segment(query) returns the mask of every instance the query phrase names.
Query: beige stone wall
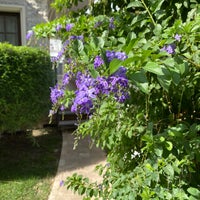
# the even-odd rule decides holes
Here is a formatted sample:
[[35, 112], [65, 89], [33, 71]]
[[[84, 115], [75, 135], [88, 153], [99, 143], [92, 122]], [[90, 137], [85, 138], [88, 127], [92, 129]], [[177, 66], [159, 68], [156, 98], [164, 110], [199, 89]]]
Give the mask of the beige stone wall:
[[0, 0], [0, 9], [3, 9], [6, 5], [11, 8], [17, 6], [15, 7], [20, 7], [20, 6], [25, 8], [26, 24], [26, 29], [29, 30], [36, 24], [39, 23], [43, 22], [48, 21], [48, 7], [47, 0]]

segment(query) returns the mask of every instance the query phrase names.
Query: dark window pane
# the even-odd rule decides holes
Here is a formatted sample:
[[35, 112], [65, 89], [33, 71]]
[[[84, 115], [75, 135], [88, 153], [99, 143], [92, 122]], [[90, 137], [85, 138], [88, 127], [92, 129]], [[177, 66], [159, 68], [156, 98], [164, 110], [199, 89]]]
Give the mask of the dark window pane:
[[5, 21], [6, 25], [6, 32], [17, 33], [18, 31], [18, 25], [16, 16], [7, 16]]
[[5, 40], [5, 34], [1, 34], [0, 32], [0, 42], [4, 42]]
[[0, 13], [0, 32], [1, 36], [0, 37], [0, 41], [3, 42], [5, 41], [10, 43], [14, 45], [21, 45], [21, 41], [20, 24], [20, 15], [19, 13], [1, 12]]
[[0, 32], [4, 32], [5, 31], [4, 28], [4, 17], [2, 16], [0, 16]]
[[18, 39], [16, 34], [7, 34], [6, 37], [6, 41], [7, 41], [12, 44], [14, 45], [18, 45]]

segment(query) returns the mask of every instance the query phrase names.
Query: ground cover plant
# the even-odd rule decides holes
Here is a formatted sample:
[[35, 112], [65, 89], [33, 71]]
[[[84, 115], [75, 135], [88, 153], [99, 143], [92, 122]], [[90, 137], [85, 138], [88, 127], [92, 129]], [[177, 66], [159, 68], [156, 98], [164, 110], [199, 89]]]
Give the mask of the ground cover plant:
[[44, 129], [37, 130], [38, 136], [30, 136], [25, 133], [20, 132], [20, 133], [10, 135], [6, 134], [2, 135], [0, 141], [0, 199], [5, 200], [20, 200], [24, 199], [29, 200], [47, 200], [51, 190], [52, 183], [57, 171], [57, 168], [60, 155], [62, 139], [61, 134], [59, 134], [55, 128], [48, 128]]
[[[96, 166], [103, 178], [102, 184], [92, 183], [86, 178], [76, 174], [66, 179], [65, 186], [83, 195], [83, 199], [138, 199], [191, 199], [200, 199], [200, 193], [200, 159], [199, 151], [200, 143], [200, 51], [200, 8], [198, 2], [194, 0], [178, 0], [174, 1], [158, 0], [114, 0], [112, 1], [95, 1], [81, 13], [71, 13], [46, 24], [36, 26], [34, 32], [37, 37], [53, 37], [60, 38], [64, 45], [59, 55], [51, 59], [55, 65], [63, 56], [65, 60], [65, 73], [62, 83], [51, 87], [52, 115], [59, 110], [63, 111], [71, 105], [71, 111], [76, 113], [80, 120], [83, 114], [88, 114], [88, 121], [79, 124], [75, 133], [78, 139], [90, 135], [94, 144], [106, 150], [108, 163], [106, 166]], [[57, 0], [52, 4], [58, 11], [77, 3], [76, 0]], [[68, 91], [66, 85], [73, 80], [76, 84], [76, 91]]]

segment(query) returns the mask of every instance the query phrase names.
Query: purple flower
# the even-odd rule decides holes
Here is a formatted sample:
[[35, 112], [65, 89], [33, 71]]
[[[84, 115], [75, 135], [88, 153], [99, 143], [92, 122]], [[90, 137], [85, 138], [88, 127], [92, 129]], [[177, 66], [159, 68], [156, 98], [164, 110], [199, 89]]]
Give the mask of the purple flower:
[[124, 60], [128, 58], [128, 56], [124, 53], [126, 52], [115, 52], [115, 58], [116, 58], [123, 61]]
[[71, 108], [72, 113], [73, 112], [80, 113], [84, 113], [89, 114], [91, 110], [93, 107], [93, 99], [96, 98], [96, 94], [95, 83], [95, 79], [91, 77], [91, 76], [87, 74], [82, 74], [80, 71], [77, 75], [76, 83], [77, 89], [75, 92], [75, 98]]
[[49, 110], [49, 116], [51, 116], [57, 113], [53, 110]]
[[79, 40], [83, 40], [83, 36], [82, 35], [78, 36], [72, 35], [71, 37], [70, 35], [70, 40], [75, 40], [75, 39]]
[[60, 182], [60, 187], [64, 186], [64, 181], [62, 179]]
[[177, 34], [174, 36], [175, 40], [180, 42], [182, 36], [178, 34]]
[[119, 52], [111, 51], [107, 50], [106, 52], [106, 56], [109, 63], [110, 62], [114, 59], [118, 59], [123, 61], [124, 60], [128, 58], [128, 56], [124, 53], [126, 52]]
[[73, 112], [90, 114], [94, 106], [93, 104], [94, 100], [100, 97], [104, 96], [113, 95], [118, 102], [122, 103], [129, 97], [128, 86], [128, 80], [126, 77], [126, 68], [125, 68], [121, 66], [116, 72], [109, 77], [108, 78], [101, 76], [100, 76], [96, 78], [91, 77], [89, 74], [83, 74], [80, 72], [77, 73], [76, 79], [76, 83], [77, 89], [75, 92], [75, 98], [72, 105], [71, 110]]
[[67, 58], [66, 61], [67, 64], [71, 64], [72, 63], [72, 59], [71, 58]]
[[94, 28], [96, 28], [102, 25], [103, 22], [101, 21], [99, 21], [95, 23]]
[[108, 60], [108, 62], [111, 62], [115, 57], [115, 53], [116, 52], [107, 50], [106, 52], [106, 56]]
[[99, 67], [104, 64], [104, 62], [102, 58], [100, 57], [102, 56], [96, 56], [94, 60], [94, 67], [95, 69]]
[[62, 25], [60, 24], [58, 24], [55, 29], [56, 29], [57, 32], [62, 29]]
[[51, 86], [50, 91], [51, 89], [50, 98], [52, 103], [55, 104], [57, 103], [60, 98], [64, 96], [64, 90], [62, 88], [61, 89], [57, 83], [53, 88]]
[[129, 89], [128, 80], [126, 76], [126, 72], [127, 70], [122, 65], [117, 71], [108, 78], [109, 84], [110, 85], [109, 87], [110, 91], [109, 92], [113, 94], [117, 101], [121, 103], [125, 102], [125, 100], [129, 98], [129, 94], [128, 87]]
[[81, 36], [77, 36], [78, 41], [79, 40], [83, 40], [84, 36], [83, 38], [83, 35], [79, 35]]
[[75, 25], [70, 23], [66, 25], [66, 31], [70, 31], [73, 27]]
[[70, 42], [71, 41], [67, 40], [63, 43], [63, 48], [67, 48], [66, 47]]
[[109, 93], [109, 83], [107, 78], [105, 77], [97, 77], [96, 80], [96, 87], [95, 85], [97, 95], [105, 94], [108, 95]]
[[77, 36], [73, 35], [71, 37], [70, 35], [70, 40], [74, 40], [77, 39]]
[[65, 86], [69, 83], [70, 77], [71, 76], [67, 73], [65, 73], [63, 77], [62, 83], [64, 87]]
[[28, 31], [28, 32], [26, 36], [26, 40], [30, 40], [30, 39], [34, 33], [33, 30], [32, 30]]
[[114, 18], [112, 16], [109, 21], [109, 27], [110, 29], [114, 29], [115, 27], [114, 22]]
[[110, 92], [113, 93], [117, 101], [121, 103], [125, 102], [125, 100], [129, 98], [128, 87], [128, 80], [126, 78], [120, 77], [116, 77], [112, 76], [111, 78], [110, 76]]
[[66, 107], [63, 105], [60, 106], [60, 111], [62, 111], [66, 110]]
[[52, 56], [51, 58], [51, 62], [56, 62], [60, 60], [63, 55], [65, 50], [63, 49], [60, 50], [62, 51], [58, 52], [57, 56]]
[[170, 45], [165, 45], [161, 50], [161, 51], [165, 51], [169, 54], [174, 54], [175, 52], [176, 45], [174, 44], [168, 44]]
[[127, 70], [125, 67], [121, 66], [120, 66], [118, 70], [114, 73], [113, 72], [112, 76], [116, 76], [126, 78], [126, 74]]

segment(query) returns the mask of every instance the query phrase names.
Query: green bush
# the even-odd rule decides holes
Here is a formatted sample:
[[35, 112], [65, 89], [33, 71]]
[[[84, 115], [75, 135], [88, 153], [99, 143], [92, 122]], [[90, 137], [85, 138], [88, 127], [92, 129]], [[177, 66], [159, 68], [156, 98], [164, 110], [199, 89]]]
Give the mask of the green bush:
[[49, 88], [53, 82], [53, 72], [51, 67], [50, 58], [47, 52], [35, 48], [25, 47], [26, 46], [17, 47], [7, 44], [0, 44], [0, 92], [1, 96], [0, 101], [0, 132], [14, 132], [20, 130], [24, 130], [28, 128], [32, 128], [34, 126], [47, 116], [50, 104], [49, 99]]

